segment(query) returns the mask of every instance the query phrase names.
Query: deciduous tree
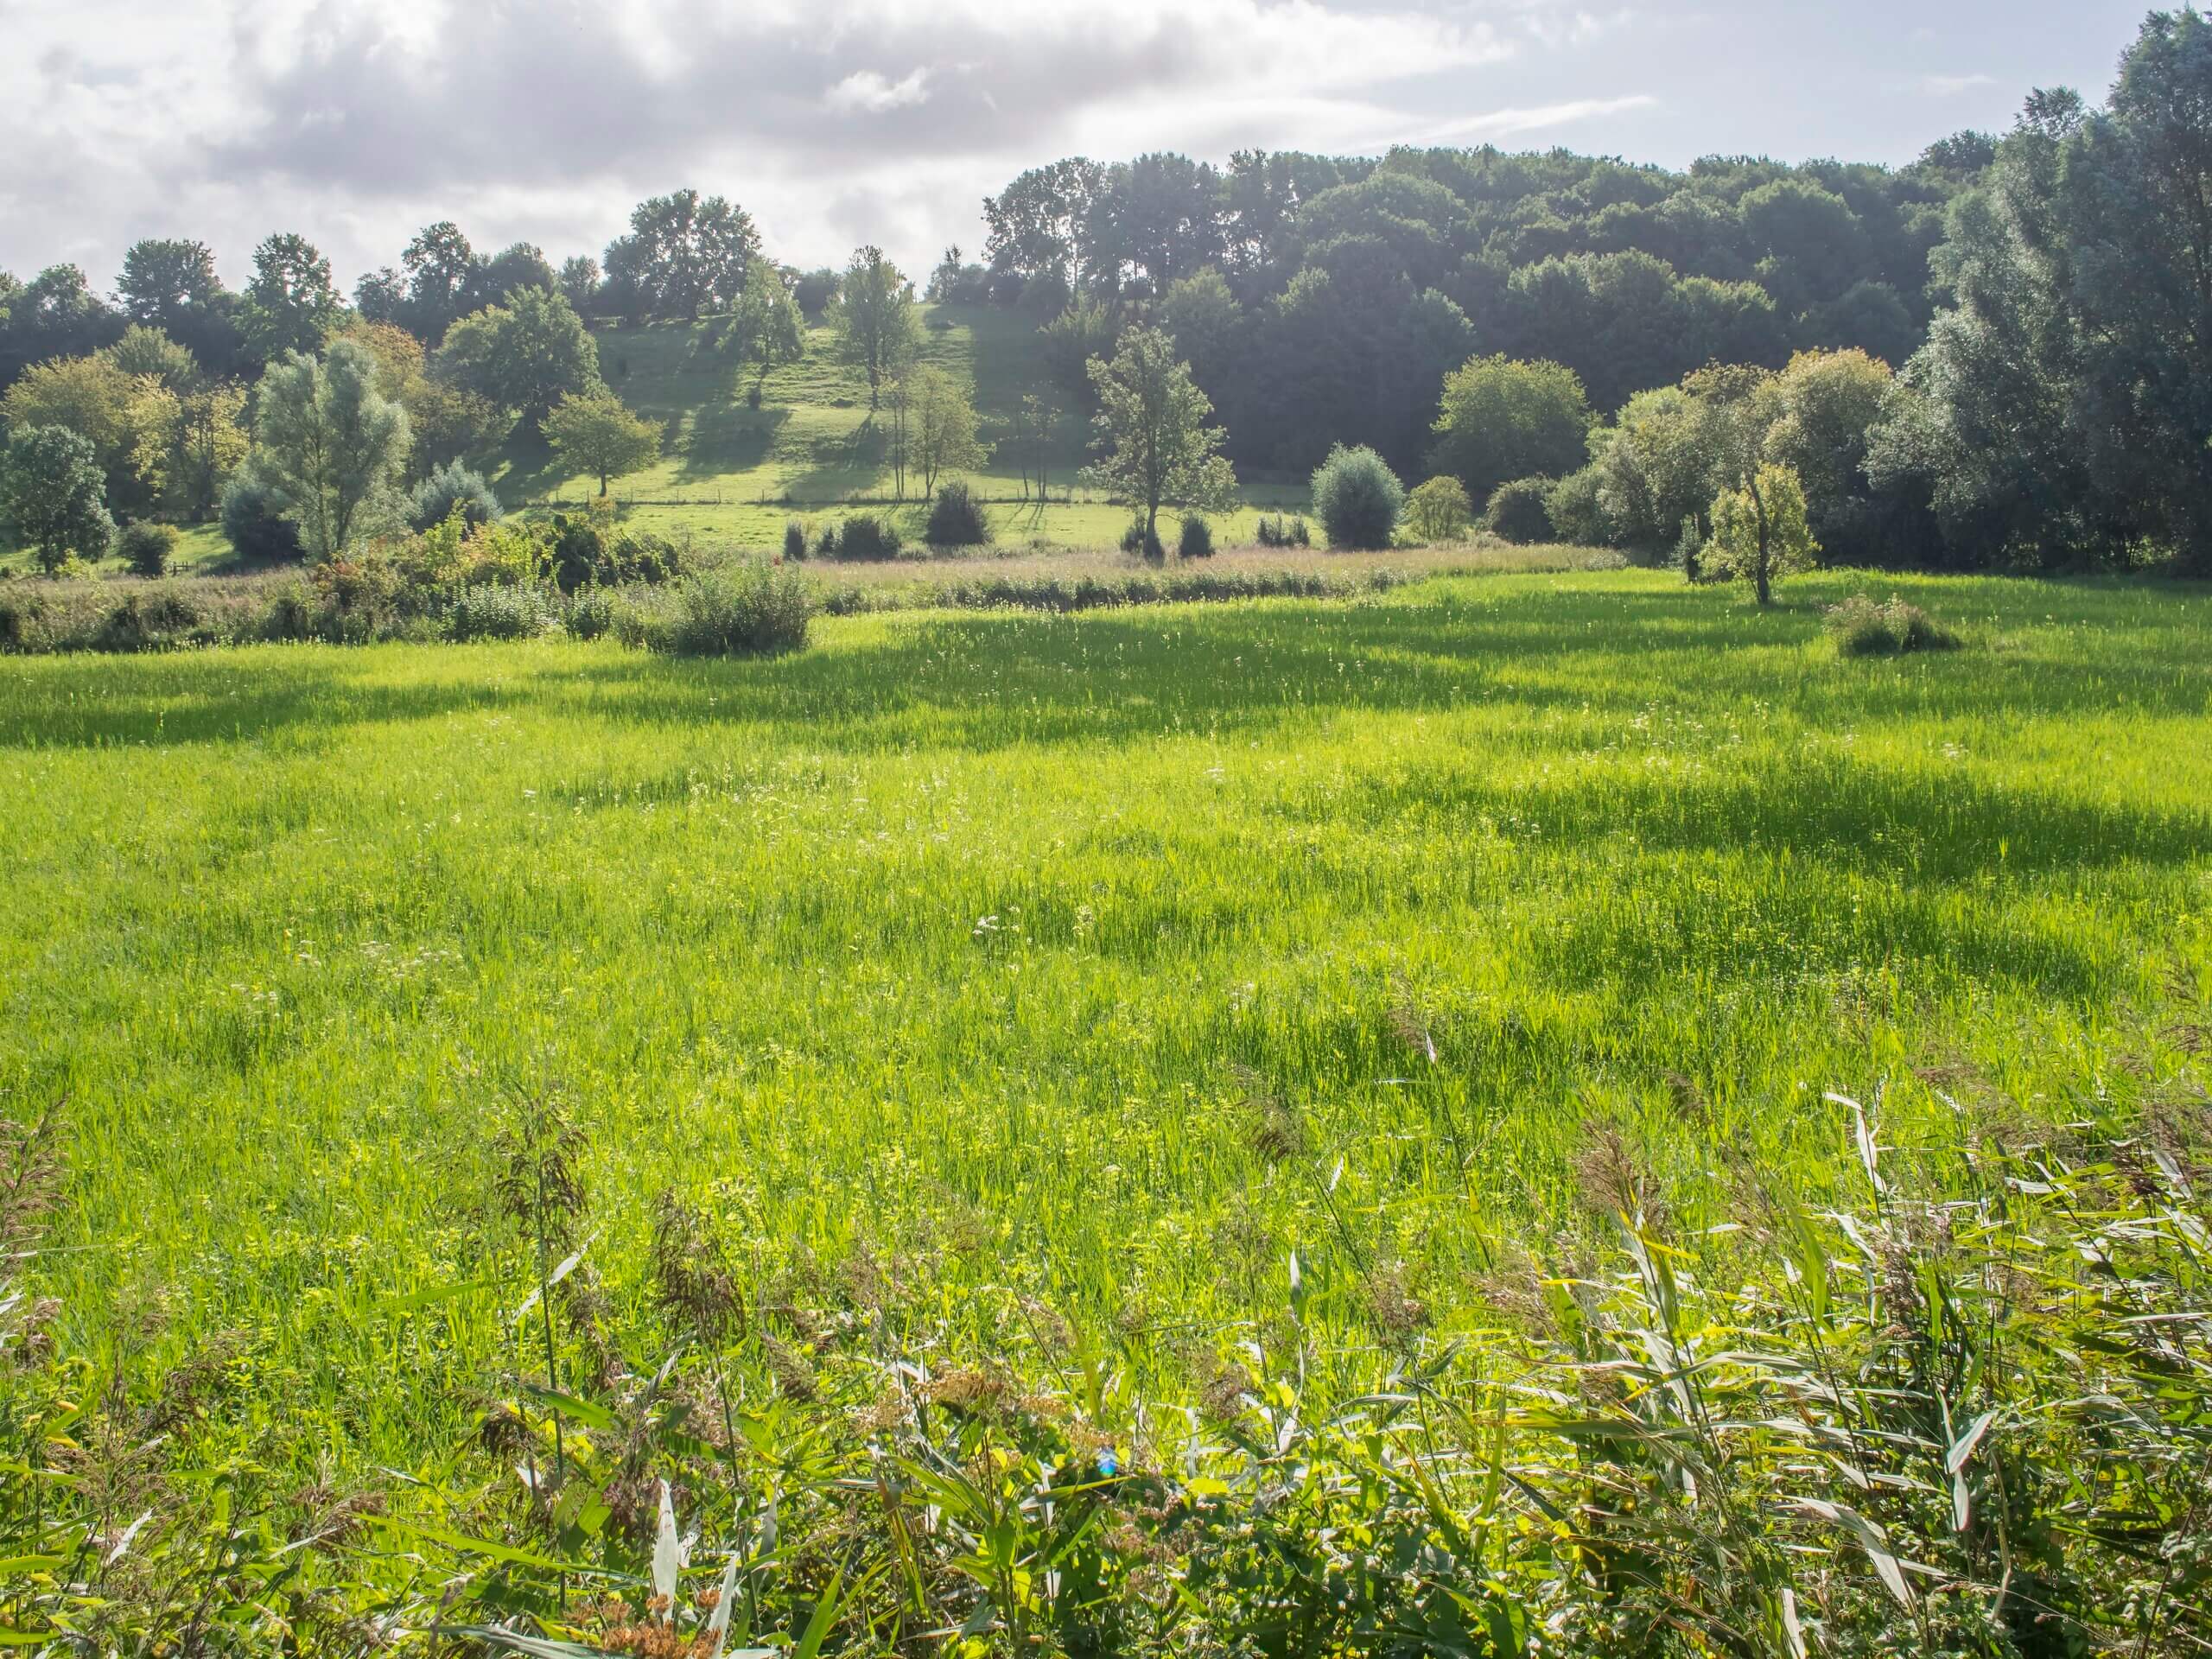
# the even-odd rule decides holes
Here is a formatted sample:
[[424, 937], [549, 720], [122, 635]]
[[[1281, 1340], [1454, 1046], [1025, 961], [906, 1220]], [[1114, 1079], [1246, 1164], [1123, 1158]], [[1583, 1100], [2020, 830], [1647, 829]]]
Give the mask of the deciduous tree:
[[1124, 334], [1111, 359], [1094, 359], [1089, 369], [1101, 409], [1096, 419], [1100, 456], [1085, 473], [1096, 486], [1129, 500], [1138, 508], [1146, 549], [1157, 545], [1157, 521], [1163, 504], [1212, 512], [1230, 512], [1236, 504], [1236, 485], [1231, 464], [1217, 452], [1226, 435], [1209, 423], [1212, 406], [1175, 354], [1172, 340], [1157, 328], [1139, 327]]
[[298, 530], [307, 556], [317, 561], [338, 556], [367, 532], [397, 518], [396, 486], [405, 463], [410, 435], [405, 410], [378, 390], [378, 364], [369, 350], [356, 340], [334, 340], [322, 359], [296, 352], [270, 368], [259, 385], [251, 469]]
[[598, 477], [601, 497], [607, 495], [612, 480], [645, 469], [658, 460], [661, 441], [660, 429], [632, 414], [613, 394], [602, 389], [579, 396], [572, 395], [557, 403], [543, 423], [543, 433], [563, 463], [573, 472]]

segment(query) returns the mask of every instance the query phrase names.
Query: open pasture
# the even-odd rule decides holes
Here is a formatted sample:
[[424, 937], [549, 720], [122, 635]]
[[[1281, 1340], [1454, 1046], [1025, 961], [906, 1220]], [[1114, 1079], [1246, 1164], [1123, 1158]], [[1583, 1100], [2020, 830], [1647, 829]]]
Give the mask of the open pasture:
[[[0, 1084], [16, 1114], [66, 1100], [67, 1197], [48, 1261], [64, 1352], [168, 1365], [229, 1332], [238, 1369], [224, 1431], [264, 1461], [453, 1472], [534, 1271], [493, 1217], [487, 1126], [518, 1096], [559, 1093], [587, 1134], [593, 1262], [624, 1351], [647, 1365], [662, 1338], [640, 1289], [654, 1195], [677, 1191], [725, 1227], [755, 1288], [806, 1274], [886, 1275], [925, 1289], [925, 1342], [947, 1355], [1027, 1352], [1033, 1304], [1111, 1344], [1141, 1393], [1202, 1386], [1223, 1342], [1280, 1307], [1293, 1249], [1337, 1354], [1376, 1341], [1373, 1262], [1445, 1332], [1485, 1321], [1485, 1283], [1517, 1246], [1583, 1227], [1574, 1165], [1595, 1123], [1641, 1148], [1688, 1230], [1726, 1218], [1720, 1140], [1817, 1196], [1850, 1166], [1848, 1125], [1823, 1092], [1886, 1093], [1879, 1133], [1904, 1155], [1947, 1130], [1919, 1071], [2062, 1116], [2084, 1086], [2126, 1096], [2150, 1071], [2171, 976], [2203, 973], [2212, 923], [2212, 599], [2177, 587], [1819, 576], [1774, 614], [1645, 572], [1437, 580], [1352, 604], [1273, 602], [1055, 616], [918, 613], [825, 620], [809, 653], [776, 661], [668, 662], [599, 645], [253, 650], [10, 662], [0, 686], [11, 877], [0, 913]], [[1816, 604], [1863, 588], [1905, 592], [1967, 634], [1949, 656], [1840, 663], [1820, 635]], [[1306, 1126], [1296, 1160], [1256, 1150], [1255, 1121], [1281, 1106]], [[1690, 1079], [1710, 1115], [1685, 1118], [1669, 1078]]]

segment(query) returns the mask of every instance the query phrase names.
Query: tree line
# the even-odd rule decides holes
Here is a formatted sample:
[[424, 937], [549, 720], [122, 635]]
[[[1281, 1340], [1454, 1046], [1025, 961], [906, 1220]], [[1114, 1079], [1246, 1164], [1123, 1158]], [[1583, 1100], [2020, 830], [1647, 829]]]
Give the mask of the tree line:
[[[1777, 466], [1796, 478], [1812, 533], [1833, 558], [1975, 568], [2113, 565], [2164, 553], [2202, 571], [2212, 556], [2212, 28], [2190, 11], [2149, 15], [2103, 107], [2068, 91], [2036, 92], [2010, 133], [1948, 137], [1906, 168], [1712, 158], [1681, 173], [1567, 154], [1401, 149], [1375, 161], [1240, 151], [1224, 168], [1164, 153], [1111, 167], [1076, 158], [1028, 171], [987, 201], [982, 260], [950, 249], [927, 283], [935, 301], [1015, 307], [1035, 318], [1051, 374], [999, 437], [1027, 476], [1049, 467], [1058, 402], [1099, 414], [1124, 342], [1185, 367], [1221, 458], [1247, 469], [1302, 474], [1341, 448], [1370, 448], [1395, 472], [1446, 479], [1499, 523], [1697, 558], [1721, 534], [1715, 504]], [[11, 443], [57, 429], [10, 468], [15, 500], [98, 474], [104, 505], [125, 517], [208, 518], [235, 479], [258, 469], [270, 503], [286, 498], [261, 455], [258, 378], [307, 359], [396, 407], [394, 482], [417, 481], [527, 423], [601, 484], [650, 463], [659, 442], [605, 386], [589, 323], [604, 318], [706, 320], [718, 347], [753, 371], [752, 399], [823, 317], [867, 384], [898, 491], [981, 464], [984, 450], [965, 394], [920, 365], [915, 286], [876, 248], [859, 249], [842, 271], [798, 271], [767, 261], [753, 218], [725, 198], [686, 190], [641, 202], [603, 257], [552, 262], [527, 244], [483, 255], [450, 221], [429, 226], [344, 300], [320, 251], [295, 233], [268, 238], [243, 291], [228, 290], [202, 243], [149, 239], [130, 249], [111, 300], [67, 264], [0, 283], [0, 412]], [[89, 542], [91, 514], [68, 503], [51, 517]]]

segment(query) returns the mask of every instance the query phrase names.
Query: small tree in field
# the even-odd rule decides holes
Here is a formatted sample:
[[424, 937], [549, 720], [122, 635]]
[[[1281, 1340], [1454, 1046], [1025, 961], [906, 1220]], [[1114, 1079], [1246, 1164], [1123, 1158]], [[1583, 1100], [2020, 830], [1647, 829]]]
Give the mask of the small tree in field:
[[1802, 485], [1795, 470], [1770, 461], [1746, 475], [1743, 488], [1722, 492], [1713, 505], [1713, 556], [1719, 567], [1753, 581], [1758, 604], [1763, 607], [1771, 603], [1772, 582], [1778, 575], [1809, 567], [1821, 550], [1809, 530]]
[[1440, 476], [1432, 478], [1411, 492], [1406, 502], [1406, 521], [1410, 531], [1421, 543], [1433, 544], [1459, 541], [1465, 537], [1472, 519], [1472, 506], [1465, 487], [1456, 478]]
[[555, 453], [571, 471], [599, 478], [601, 497], [607, 496], [612, 479], [630, 475], [650, 467], [660, 457], [661, 433], [657, 426], [635, 416], [612, 392], [601, 391], [565, 397], [546, 416], [542, 429]]
[[1205, 423], [1212, 411], [1211, 402], [1192, 381], [1187, 364], [1177, 360], [1173, 340], [1158, 328], [1139, 327], [1124, 334], [1111, 360], [1093, 358], [1088, 371], [1102, 408], [1096, 420], [1103, 456], [1086, 469], [1086, 479], [1095, 486], [1133, 501], [1141, 514], [1143, 548], [1157, 546], [1157, 520], [1163, 502], [1211, 513], [1230, 512], [1236, 505], [1236, 480], [1230, 462], [1216, 452], [1226, 434]]
[[74, 555], [92, 562], [105, 556], [115, 529], [105, 503], [105, 477], [91, 440], [59, 426], [42, 426], [21, 432], [10, 441], [0, 466], [0, 506], [20, 539], [31, 549], [41, 568], [51, 574]]
[[881, 391], [886, 381], [896, 379], [919, 351], [920, 326], [912, 284], [880, 250], [871, 245], [857, 250], [849, 261], [830, 315], [842, 358], [865, 373], [870, 390], [870, 409], [880, 409]]
[[405, 410], [377, 391], [379, 366], [373, 354], [356, 339], [339, 338], [321, 359], [296, 352], [269, 369], [260, 384], [251, 468], [299, 530], [302, 543], [311, 560], [335, 558], [365, 532], [397, 517], [393, 484], [403, 470], [412, 438]]
[[971, 471], [982, 465], [988, 454], [988, 447], [978, 440], [976, 413], [965, 389], [945, 372], [926, 365], [912, 372], [911, 443], [913, 469], [919, 474], [923, 495], [933, 495], [939, 474]]

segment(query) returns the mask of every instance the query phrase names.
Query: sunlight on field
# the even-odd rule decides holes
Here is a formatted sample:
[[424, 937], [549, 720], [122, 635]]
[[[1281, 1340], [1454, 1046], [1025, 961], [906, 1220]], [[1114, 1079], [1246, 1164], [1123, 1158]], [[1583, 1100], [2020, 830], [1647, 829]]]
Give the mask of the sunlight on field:
[[[485, 1255], [486, 1117], [510, 1090], [559, 1090], [590, 1131], [598, 1262], [621, 1319], [638, 1317], [649, 1201], [673, 1187], [724, 1218], [756, 1276], [859, 1254], [942, 1281], [944, 1353], [1006, 1351], [1008, 1288], [1127, 1331], [1140, 1376], [1179, 1389], [1213, 1360], [1173, 1335], [1260, 1317], [1296, 1249], [1319, 1290], [1312, 1313], [1355, 1352], [1369, 1315], [1338, 1229], [1397, 1262], [1445, 1331], [1479, 1319], [1484, 1264], [1503, 1243], [1575, 1227], [1570, 1161], [1586, 1118], [1635, 1125], [1694, 1224], [1721, 1215], [1709, 1141], [1669, 1112], [1666, 1077], [1694, 1078], [1730, 1142], [1820, 1188], [1847, 1156], [1846, 1127], [1821, 1096], [1925, 1065], [1966, 1065], [2023, 1101], [2047, 1100], [2101, 1051], [2114, 1012], [2212, 937], [2212, 601], [2145, 588], [1921, 578], [1895, 584], [1969, 634], [1967, 651], [1900, 663], [1838, 663], [1814, 614], [1848, 579], [1806, 581], [1775, 615], [1649, 574], [1619, 573], [1432, 582], [1359, 605], [1253, 604], [1060, 617], [918, 615], [828, 621], [801, 658], [672, 663], [597, 645], [256, 649], [10, 664], [0, 700], [15, 874], [0, 921], [0, 1084], [18, 1103], [64, 1097], [80, 1149], [53, 1272], [71, 1351], [96, 1351], [161, 1287], [162, 1354], [232, 1327], [253, 1332], [257, 1455], [435, 1467], [466, 1442], [470, 1380], [499, 1363], [511, 1295]], [[1240, 1116], [1255, 1087], [1296, 1103], [1342, 1173], [1334, 1211], [1255, 1157]], [[1393, 1032], [1410, 1007], [1452, 1063], [1434, 1070]]]

